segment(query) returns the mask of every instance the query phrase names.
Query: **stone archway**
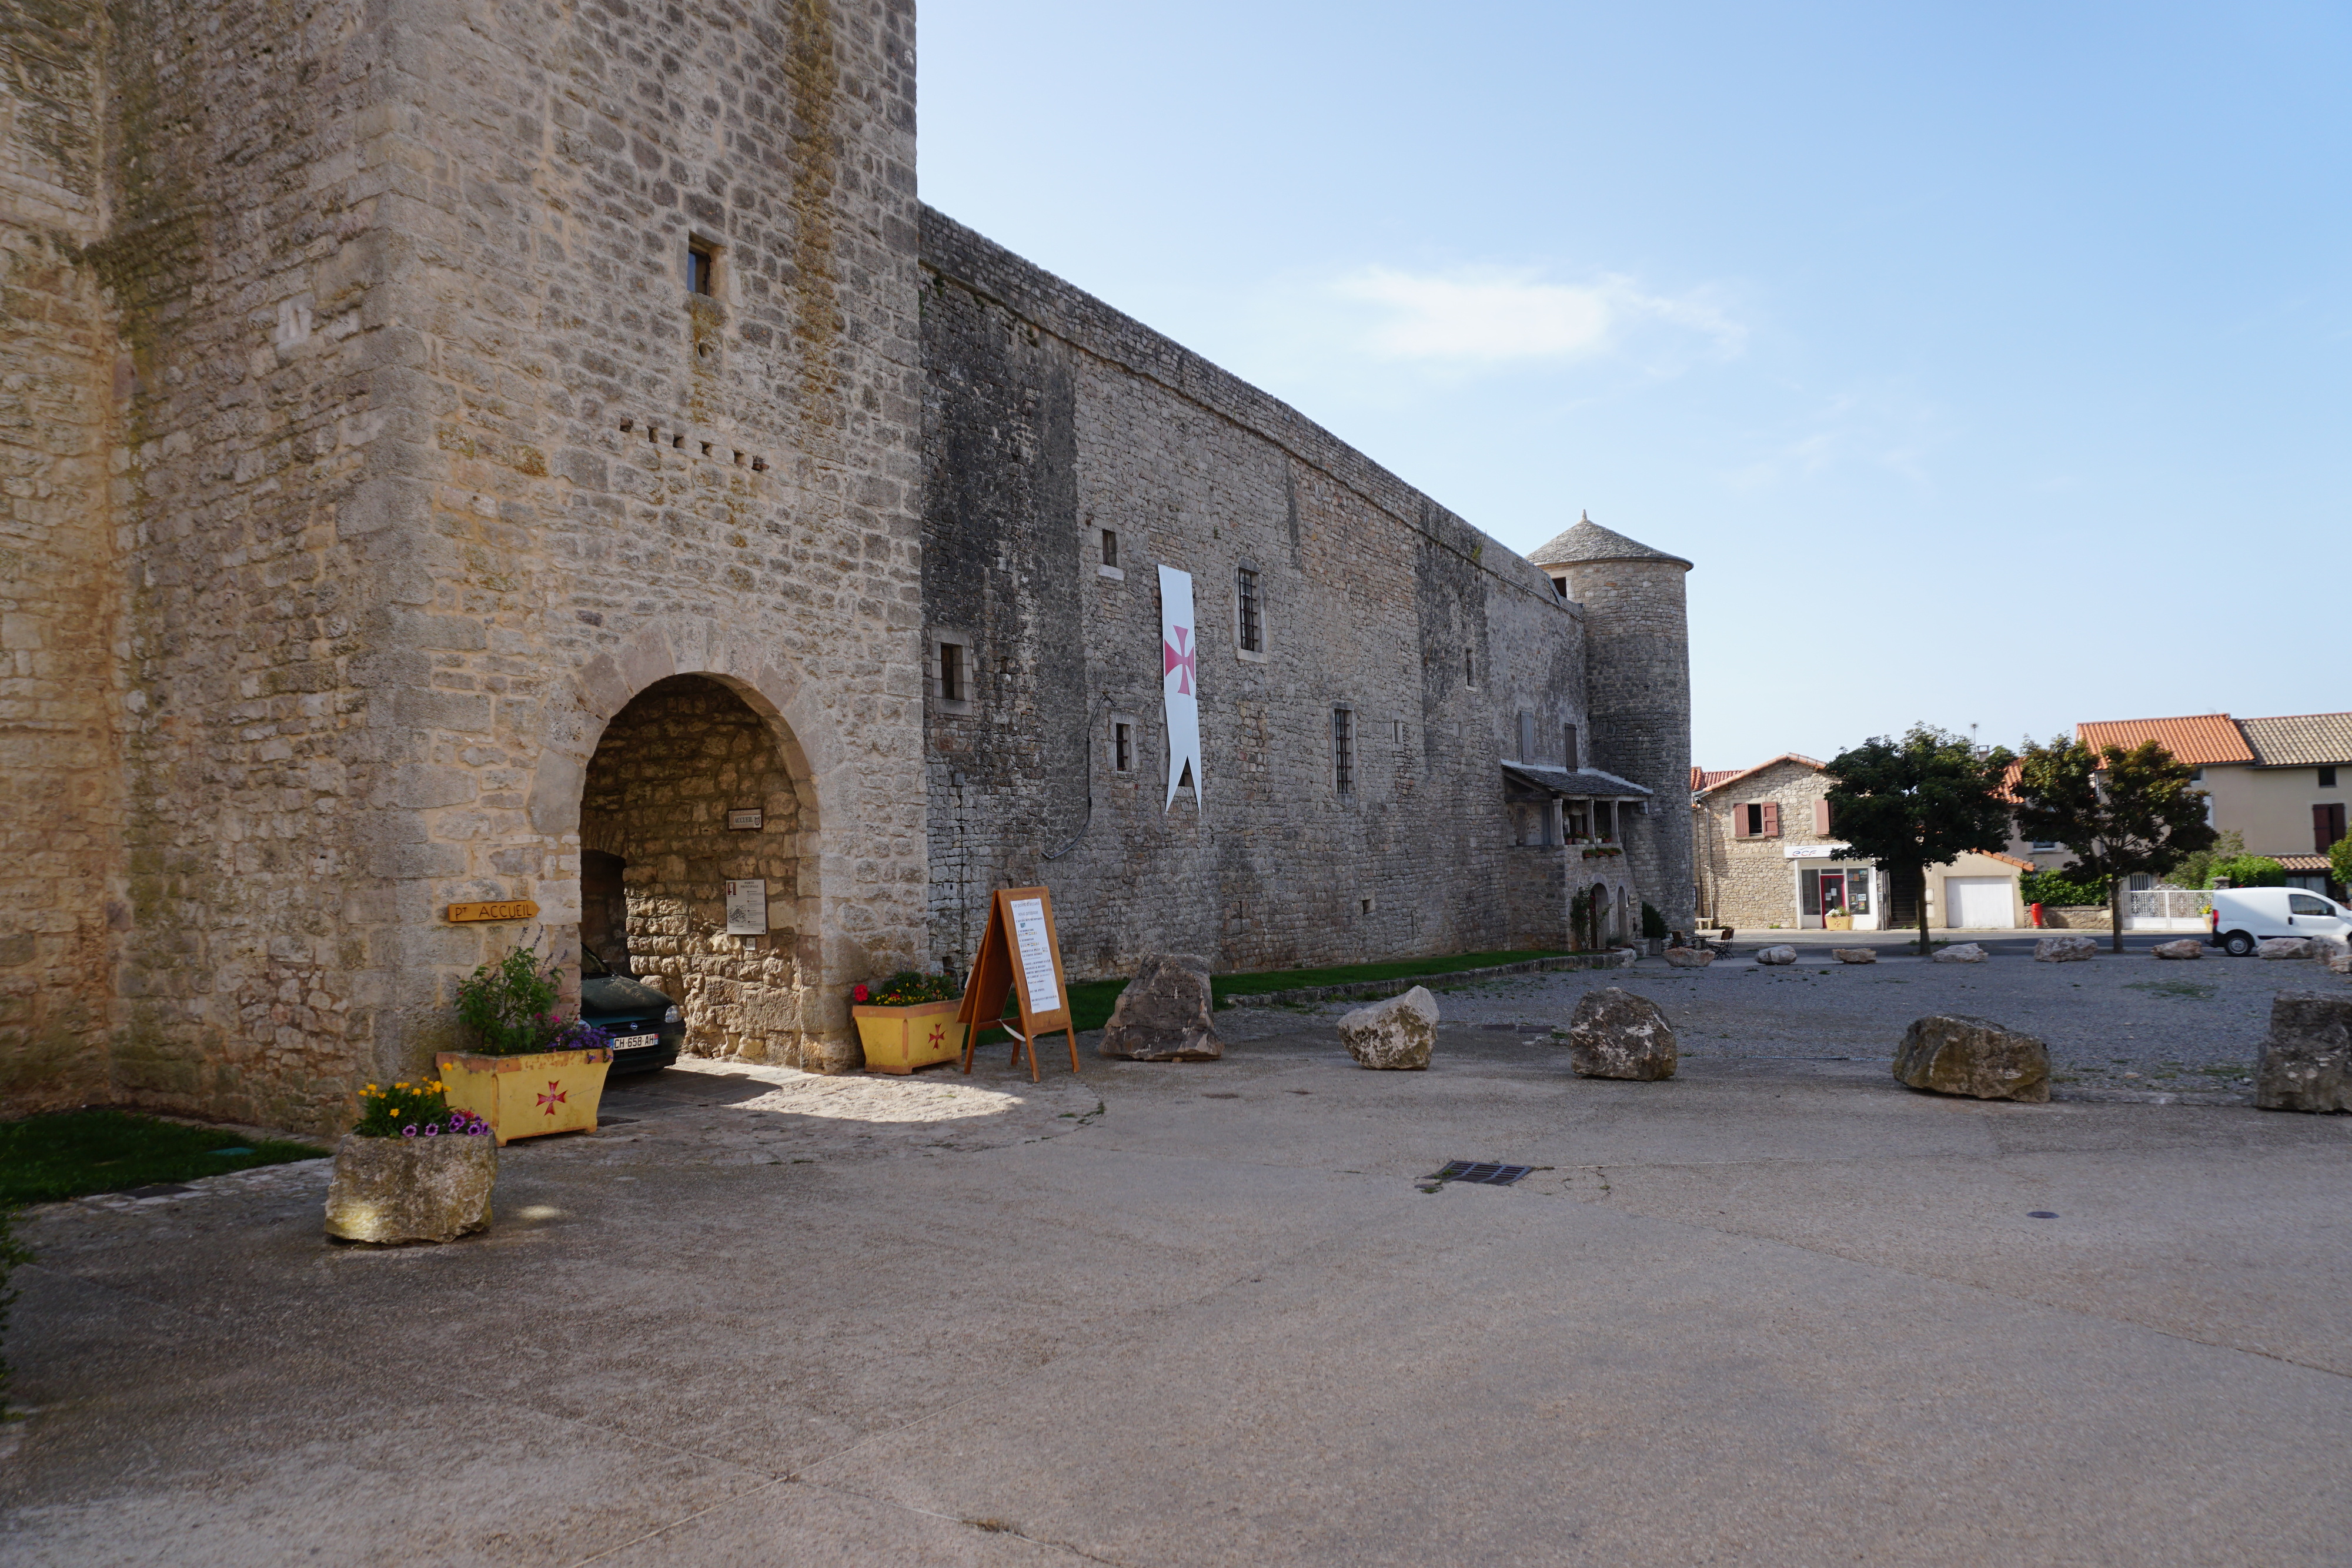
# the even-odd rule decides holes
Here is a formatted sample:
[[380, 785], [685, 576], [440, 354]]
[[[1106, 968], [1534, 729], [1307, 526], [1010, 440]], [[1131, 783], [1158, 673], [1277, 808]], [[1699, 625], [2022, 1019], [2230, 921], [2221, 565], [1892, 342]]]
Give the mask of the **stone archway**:
[[[703, 674], [682, 674], [658, 678], [630, 699], [606, 724], [584, 771], [580, 803], [583, 939], [609, 962], [618, 961], [677, 1001], [688, 1025], [687, 1053], [792, 1065], [831, 1066], [817, 996], [820, 946], [803, 922], [814, 908], [818, 869], [809, 853], [814, 813], [772, 725], [724, 682]], [[769, 933], [761, 938], [728, 935], [724, 884], [743, 879], [765, 882]]]

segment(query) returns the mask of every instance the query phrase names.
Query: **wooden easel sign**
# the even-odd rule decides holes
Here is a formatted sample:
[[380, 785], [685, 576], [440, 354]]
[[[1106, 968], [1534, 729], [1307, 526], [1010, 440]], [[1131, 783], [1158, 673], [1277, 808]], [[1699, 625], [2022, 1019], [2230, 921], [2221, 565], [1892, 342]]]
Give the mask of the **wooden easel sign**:
[[[971, 971], [958, 1018], [967, 1026], [961, 1070], [969, 1075], [982, 1029], [1003, 1028], [1015, 1043], [1009, 1065], [1017, 1066], [1025, 1049], [1034, 1082], [1041, 1078], [1034, 1043], [1040, 1033], [1060, 1029], [1068, 1040], [1073, 1073], [1080, 1071], [1062, 961], [1047, 890], [1043, 887], [1000, 889], [994, 894], [988, 925]], [[1019, 1029], [1003, 1018], [1008, 992], [1017, 1003]]]

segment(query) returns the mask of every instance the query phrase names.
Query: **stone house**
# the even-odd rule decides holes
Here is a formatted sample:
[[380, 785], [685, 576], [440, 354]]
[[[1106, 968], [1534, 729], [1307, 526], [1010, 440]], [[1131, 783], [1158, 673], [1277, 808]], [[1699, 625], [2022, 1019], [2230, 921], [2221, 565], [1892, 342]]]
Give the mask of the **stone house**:
[[1750, 769], [1713, 772], [1694, 768], [1690, 777], [1696, 892], [1702, 924], [1744, 930], [1822, 929], [1842, 916], [1857, 931], [1914, 927], [1924, 898], [1931, 925], [1955, 929], [2011, 929], [2027, 924], [2019, 882], [2032, 862], [2006, 853], [1968, 853], [1920, 874], [1850, 857], [1834, 830], [1824, 763], [1790, 752]]
[[[16, 805], [0, 834], [0, 1113], [97, 1101], [329, 1130], [363, 1082], [416, 1071], [456, 1037], [453, 988], [473, 967], [529, 941], [575, 979], [583, 938], [679, 998], [693, 1051], [841, 1071], [859, 1065], [844, 1004], [853, 981], [961, 959], [991, 889], [1036, 880], [1055, 887], [1070, 967], [1097, 976], [1170, 946], [1233, 968], [1565, 941], [1568, 901], [1603, 883], [1619, 932], [1644, 901], [1689, 925], [1688, 841], [1666, 811], [1689, 766], [1682, 562], [1586, 522], [1527, 562], [1292, 410], [922, 205], [916, 194], [915, 16], [908, 0], [811, 0], [758, 12], [711, 0], [526, 13], [428, 0], [323, 0], [295, 20], [257, 0], [141, 7], [65, 0], [10, 15], [0, 80], [0, 754]], [[1156, 566], [1197, 585], [1202, 776], [1171, 807], [1135, 775], [1163, 752]], [[452, 922], [463, 904], [536, 904], [529, 924]], [[730, 922], [728, 883], [762, 892]]]

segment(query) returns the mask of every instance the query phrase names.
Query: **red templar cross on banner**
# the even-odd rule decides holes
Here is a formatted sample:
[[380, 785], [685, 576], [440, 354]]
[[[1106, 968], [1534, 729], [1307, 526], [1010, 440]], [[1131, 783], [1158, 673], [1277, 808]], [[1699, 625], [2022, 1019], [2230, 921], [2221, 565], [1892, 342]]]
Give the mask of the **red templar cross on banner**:
[[1179, 694], [1192, 695], [1192, 680], [1197, 675], [1197, 650], [1188, 647], [1190, 628], [1176, 626], [1171, 629], [1175, 641], [1172, 645], [1163, 640], [1163, 675], [1170, 672], [1180, 672]]

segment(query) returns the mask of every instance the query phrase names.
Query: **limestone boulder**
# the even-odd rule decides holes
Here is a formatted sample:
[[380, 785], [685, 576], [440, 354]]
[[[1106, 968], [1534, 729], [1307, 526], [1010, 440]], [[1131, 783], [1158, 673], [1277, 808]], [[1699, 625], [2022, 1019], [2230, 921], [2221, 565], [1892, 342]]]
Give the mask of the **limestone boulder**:
[[1153, 955], [1143, 958], [1129, 985], [1121, 992], [1097, 1046], [1102, 1057], [1149, 1061], [1204, 1061], [1221, 1059], [1225, 1045], [1214, 1028], [1211, 970], [1206, 959], [1192, 955]]
[[1717, 956], [1713, 949], [1676, 947], [1670, 947], [1664, 950], [1663, 956], [1670, 967], [1681, 968], [1703, 968], [1714, 962]]
[[2260, 1108], [2309, 1112], [2352, 1112], [2352, 994], [2334, 991], [2292, 991], [2280, 993], [2273, 1000], [2268, 1033], [2256, 1066], [2254, 1103]]
[[2178, 960], [2199, 960], [2204, 956], [2205, 946], [2202, 942], [2193, 939], [2183, 939], [2158, 944], [2150, 950], [2158, 959]]
[[380, 1244], [450, 1241], [490, 1228], [491, 1195], [497, 1176], [498, 1146], [495, 1136], [446, 1134], [431, 1137], [375, 1137], [347, 1134], [338, 1143], [325, 1212], [326, 1234], [345, 1240]]
[[2336, 960], [2352, 955], [2352, 945], [2343, 936], [2322, 934], [2306, 938], [2312, 946], [2314, 957], [2325, 964], [2332, 964]]
[[2096, 956], [2100, 945], [2095, 939], [2086, 936], [2057, 936], [2040, 938], [2036, 942], [2033, 956], [2034, 961], [2057, 963], [2090, 960]]
[[2256, 949], [2256, 956], [2264, 959], [2294, 960], [2312, 958], [2315, 955], [2313, 946], [2309, 939], [2299, 937], [2275, 937], [2260, 940]]
[[1874, 964], [1877, 960], [1876, 951], [1871, 948], [1831, 948], [1832, 956], [1843, 964]]
[[1955, 945], [1934, 951], [1931, 956], [1933, 962], [1969, 964], [1985, 962], [1989, 956], [1987, 950], [1978, 944], [1967, 943]]
[[1578, 1002], [1567, 1033], [1571, 1069], [1580, 1076], [1654, 1082], [1673, 1077], [1678, 1064], [1678, 1039], [1661, 1009], [1653, 1001], [1614, 986], [1587, 992]]
[[1763, 948], [1757, 953], [1756, 960], [1759, 964], [1771, 966], [1791, 966], [1797, 961], [1798, 954], [1795, 946], [1783, 945]]
[[2352, 976], [2352, 952], [2346, 955], [2335, 956], [2326, 959], [2326, 967], [2331, 974], [2345, 976]]
[[1912, 1088], [1947, 1094], [2039, 1103], [2050, 1099], [2050, 1071], [2047, 1047], [2040, 1039], [2015, 1031], [1990, 1020], [1960, 1015], [1933, 1015], [1916, 1019], [1907, 1028], [1898, 1049], [1894, 1070], [1896, 1079]]
[[1440, 1014], [1436, 1002], [1426, 988], [1416, 986], [1403, 995], [1345, 1013], [1338, 1023], [1342, 1040], [1357, 1063], [1368, 1068], [1388, 1070], [1423, 1070], [1429, 1065]]

